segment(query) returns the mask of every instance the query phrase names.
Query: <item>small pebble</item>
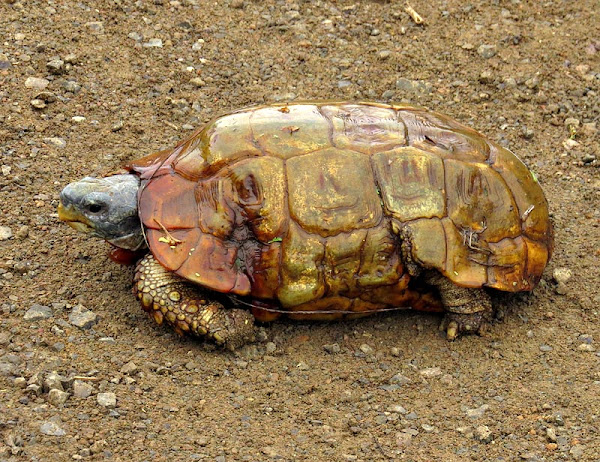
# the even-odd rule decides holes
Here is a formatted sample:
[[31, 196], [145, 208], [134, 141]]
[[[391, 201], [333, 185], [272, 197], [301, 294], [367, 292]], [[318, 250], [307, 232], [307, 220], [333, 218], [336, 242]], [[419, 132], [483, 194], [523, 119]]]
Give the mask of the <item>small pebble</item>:
[[408, 413], [408, 412], [403, 406], [399, 405], [393, 405], [388, 408], [388, 410], [389, 412], [396, 413], [404, 415]]
[[55, 406], [59, 406], [65, 403], [69, 397], [69, 393], [56, 389], [52, 389], [48, 394], [48, 401]]
[[378, 52], [377, 55], [379, 59], [384, 60], [390, 57], [391, 55], [391, 51], [389, 50], [382, 50]]
[[485, 404], [484, 404], [477, 408], [467, 409], [466, 413], [467, 417], [474, 419], [477, 419], [482, 417], [485, 412], [489, 409], [489, 405]]
[[93, 386], [89, 383], [81, 380], [75, 380], [73, 383], [73, 395], [78, 398], [83, 399], [88, 398], [91, 394], [93, 390]]
[[36, 109], [42, 109], [46, 108], [47, 105], [46, 104], [43, 100], [39, 99], [35, 98], [37, 99], [32, 99], [30, 102], [31, 106], [35, 108]]
[[44, 78], [32, 77], [28, 77], [25, 82], [25, 87], [30, 88], [32, 88], [38, 90], [43, 90], [48, 86], [49, 82], [48, 80]]
[[94, 22], [89, 22], [85, 23], [85, 27], [89, 28], [93, 33], [103, 33], [104, 31], [104, 27], [102, 22], [98, 21], [92, 21]]
[[48, 306], [41, 305], [37, 304], [33, 304], [29, 310], [24, 314], [23, 319], [27, 321], [36, 321], [51, 318], [53, 314], [52, 309]]
[[557, 438], [556, 433], [554, 429], [550, 427], [546, 428], [546, 436], [549, 442], [556, 442], [557, 440]]
[[59, 426], [59, 425], [54, 422], [50, 421], [46, 421], [41, 424], [40, 429], [41, 433], [51, 436], [62, 436], [66, 435], [66, 431]]
[[267, 354], [271, 354], [275, 352], [277, 348], [276, 344], [273, 342], [267, 342], [265, 346], [266, 352]]
[[482, 58], [487, 59], [491, 58], [496, 55], [496, 46], [494, 45], [489, 45], [483, 44], [478, 47], [477, 52]]
[[480, 426], [478, 426], [475, 430], [474, 434], [476, 439], [482, 442], [487, 443], [491, 442], [492, 440], [492, 433], [488, 426], [484, 425]]
[[163, 47], [163, 43], [161, 39], [156, 38], [152, 38], [154, 39], [151, 39], [147, 42], [143, 44], [144, 47], [151, 48], [161, 48]]
[[11, 228], [10, 228], [6, 226], [0, 226], [0, 241], [2, 241], [10, 239], [13, 235]]
[[392, 384], [404, 385], [412, 382], [410, 378], [407, 377], [400, 373], [398, 373], [389, 379], [389, 383]]
[[419, 372], [422, 377], [429, 378], [433, 378], [441, 375], [442, 373], [441, 368], [439, 367], [431, 367], [433, 368], [428, 368], [424, 369]]
[[324, 350], [328, 353], [331, 354], [337, 354], [341, 352], [341, 350], [340, 346], [336, 343], [332, 344], [329, 344], [323, 345]]
[[43, 141], [47, 144], [55, 147], [61, 149], [65, 147], [66, 147], [66, 142], [63, 138], [57, 137], [47, 137], [49, 138], [44, 138]]
[[568, 268], [562, 267], [558, 267], [560, 268], [555, 268], [553, 272], [553, 278], [557, 283], [562, 284], [566, 284], [572, 277], [572, 271]]
[[76, 305], [73, 309], [69, 316], [69, 322], [73, 325], [79, 328], [84, 329], [88, 329], [97, 323], [97, 315], [90, 310], [89, 310], [82, 305]]
[[122, 366], [120, 370], [122, 374], [130, 375], [135, 374], [139, 369], [139, 367], [132, 361], [130, 361]]
[[97, 400], [98, 404], [106, 408], [114, 408], [116, 405], [116, 396], [114, 393], [110, 392], [105, 392], [107, 393], [98, 393], [97, 398]]
[[359, 348], [361, 352], [362, 352], [366, 355], [370, 355], [374, 353], [374, 351], [372, 347], [367, 344], [361, 344]]
[[64, 65], [64, 61], [60, 59], [53, 59], [46, 63], [46, 66], [49, 71], [53, 74], [58, 75], [63, 73], [65, 69]]
[[63, 382], [64, 378], [55, 372], [50, 372], [52, 373], [47, 374], [43, 382], [43, 387], [44, 391], [48, 391], [55, 390], [64, 391]]
[[543, 352], [549, 352], [553, 351], [553, 347], [548, 345], [542, 344], [541, 346], [540, 344], [539, 350]]

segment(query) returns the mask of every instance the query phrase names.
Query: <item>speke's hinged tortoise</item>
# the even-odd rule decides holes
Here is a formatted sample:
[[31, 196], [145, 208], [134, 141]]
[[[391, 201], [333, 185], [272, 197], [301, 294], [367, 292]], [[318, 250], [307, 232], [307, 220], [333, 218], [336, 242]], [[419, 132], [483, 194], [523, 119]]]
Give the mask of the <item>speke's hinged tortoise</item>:
[[174, 147], [128, 163], [121, 172], [104, 178], [86, 178], [65, 187], [60, 196], [59, 217], [74, 228], [102, 238], [121, 249], [146, 253], [137, 264], [133, 289], [143, 308], [158, 324], [169, 323], [177, 332], [204, 336], [232, 348], [253, 340], [256, 321], [271, 321], [284, 314], [297, 319], [339, 319], [402, 307], [446, 313], [442, 326], [451, 340], [463, 333], [480, 333], [493, 316], [488, 288], [510, 291], [531, 291], [538, 282], [552, 252], [552, 229], [546, 200], [534, 174], [510, 151], [444, 115], [411, 105], [361, 102], [306, 102], [276, 104], [244, 109], [214, 119]]

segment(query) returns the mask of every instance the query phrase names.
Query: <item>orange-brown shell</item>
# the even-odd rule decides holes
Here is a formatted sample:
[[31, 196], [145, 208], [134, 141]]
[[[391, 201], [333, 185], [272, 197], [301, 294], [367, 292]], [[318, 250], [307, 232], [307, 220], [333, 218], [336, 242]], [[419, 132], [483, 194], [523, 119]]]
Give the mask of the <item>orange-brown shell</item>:
[[514, 154], [446, 116], [414, 106], [365, 103], [328, 102], [280, 104], [247, 109], [217, 118], [168, 151], [164, 151], [131, 163], [128, 168], [141, 176], [139, 210], [151, 251], [165, 267], [188, 279], [217, 291], [276, 300], [286, 309], [370, 311], [394, 305], [439, 309], [439, 304], [413, 288], [406, 266], [408, 260], [422, 267], [437, 269], [453, 282], [464, 287], [489, 287], [510, 291], [531, 290], [539, 280], [552, 250], [552, 232], [546, 200], [534, 176]]

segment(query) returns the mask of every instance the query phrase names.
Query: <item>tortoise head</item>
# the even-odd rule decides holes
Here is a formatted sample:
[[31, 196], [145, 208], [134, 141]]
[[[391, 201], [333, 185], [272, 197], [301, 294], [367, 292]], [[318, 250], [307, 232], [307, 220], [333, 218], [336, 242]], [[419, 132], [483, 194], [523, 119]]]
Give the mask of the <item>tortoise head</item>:
[[136, 175], [128, 174], [123, 174], [100, 178], [86, 177], [65, 187], [60, 194], [60, 203], [58, 209], [59, 219], [66, 222], [70, 226], [75, 229], [103, 239], [120, 248], [132, 250], [137, 250], [145, 245], [140, 220], [138, 214], [137, 196], [140, 185], [140, 180]]

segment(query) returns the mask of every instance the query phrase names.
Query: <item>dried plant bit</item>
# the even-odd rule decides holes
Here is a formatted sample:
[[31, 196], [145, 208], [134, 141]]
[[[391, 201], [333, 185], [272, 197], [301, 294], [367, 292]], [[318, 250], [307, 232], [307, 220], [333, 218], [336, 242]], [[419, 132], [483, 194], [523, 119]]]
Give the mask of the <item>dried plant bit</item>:
[[160, 237], [158, 240], [163, 243], [167, 243], [170, 247], [174, 248], [174, 247], [179, 244], [183, 242], [182, 241], [174, 237], [158, 220], [154, 219], [154, 220], [159, 226], [166, 235], [167, 236]]
[[424, 19], [419, 15], [411, 5], [407, 2], [404, 9], [409, 15], [414, 22], [419, 25], [424, 23]]

